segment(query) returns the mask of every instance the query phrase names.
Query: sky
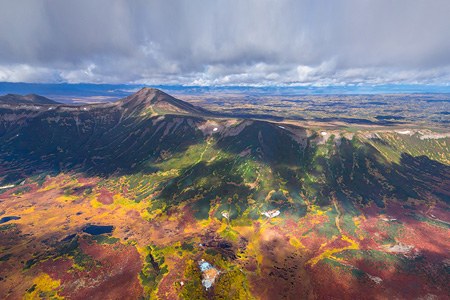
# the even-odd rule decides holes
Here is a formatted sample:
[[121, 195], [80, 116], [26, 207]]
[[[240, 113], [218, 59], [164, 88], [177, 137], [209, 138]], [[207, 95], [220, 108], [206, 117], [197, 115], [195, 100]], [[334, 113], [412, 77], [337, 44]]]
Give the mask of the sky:
[[0, 81], [7, 82], [58, 83], [97, 83], [162, 85], [247, 86], [336, 86], [400, 84], [438, 85], [450, 86], [450, 0], [201, 0], [129, 0], [0, 0]]

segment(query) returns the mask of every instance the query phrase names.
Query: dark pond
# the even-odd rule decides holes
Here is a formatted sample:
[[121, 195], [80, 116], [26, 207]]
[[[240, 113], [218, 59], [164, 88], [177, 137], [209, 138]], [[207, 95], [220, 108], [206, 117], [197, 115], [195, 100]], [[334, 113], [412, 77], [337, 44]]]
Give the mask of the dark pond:
[[2, 224], [12, 220], [17, 220], [21, 218], [17, 216], [8, 216], [0, 218], [0, 224]]
[[93, 235], [97, 235], [109, 233], [112, 233], [114, 226], [105, 225], [107, 226], [99, 225], [87, 225], [83, 230], [83, 232]]
[[60, 241], [65, 242], [66, 242], [71, 240], [78, 234], [74, 233], [76, 234], [71, 234], [67, 236], [62, 240]]

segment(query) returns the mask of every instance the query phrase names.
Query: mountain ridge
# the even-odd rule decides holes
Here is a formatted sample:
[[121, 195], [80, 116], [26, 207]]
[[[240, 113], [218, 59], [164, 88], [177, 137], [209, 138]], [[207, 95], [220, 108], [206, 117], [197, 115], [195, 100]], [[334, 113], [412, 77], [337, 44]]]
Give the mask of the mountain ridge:
[[0, 96], [0, 104], [41, 104], [46, 105], [57, 104], [61, 104], [58, 102], [50, 99], [40, 95], [34, 94], [21, 95], [17, 94], [8, 94]]
[[43, 96], [34, 94], [24, 95], [8, 94], [0, 97], [0, 104], [5, 104], [13, 108], [22, 109], [27, 109], [22, 106], [23, 104], [44, 105], [55, 105], [55, 107], [47, 108], [47, 110], [58, 111], [86, 111], [98, 109], [117, 109], [127, 116], [134, 115], [138, 116], [147, 115], [167, 115], [165, 114], [202, 116], [207, 117], [218, 116], [218, 114], [176, 98], [158, 89], [145, 87], [134, 93], [124, 98], [109, 102], [99, 103], [93, 103], [77, 105], [62, 103], [54, 101]]

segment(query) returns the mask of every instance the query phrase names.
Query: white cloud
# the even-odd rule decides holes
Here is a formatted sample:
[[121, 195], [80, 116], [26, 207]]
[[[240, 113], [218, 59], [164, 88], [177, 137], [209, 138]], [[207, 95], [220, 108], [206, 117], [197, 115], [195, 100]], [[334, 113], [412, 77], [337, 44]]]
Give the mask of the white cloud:
[[63, 80], [58, 73], [51, 69], [43, 67], [38, 67], [32, 66], [25, 64], [18, 64], [14, 65], [0, 65], [0, 81], [5, 82], [59, 82]]
[[50, 1], [20, 0], [16, 1], [0, 0], [0, 81], [141, 83], [154, 84], [247, 85], [301, 85], [400, 83], [448, 84], [450, 75], [450, 19], [447, 14], [450, 9], [450, 0], [426, 0], [350, 0], [328, 1], [291, 0], [203, 1], [199, 0], [183, 1], [106, 0]]

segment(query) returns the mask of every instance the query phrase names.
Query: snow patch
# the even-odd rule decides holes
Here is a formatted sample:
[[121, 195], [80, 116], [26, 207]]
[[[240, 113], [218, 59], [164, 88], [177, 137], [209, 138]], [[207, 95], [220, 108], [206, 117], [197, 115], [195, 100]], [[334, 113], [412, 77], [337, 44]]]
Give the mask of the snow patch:
[[271, 211], [267, 211], [260, 213], [263, 215], [269, 218], [272, 218], [277, 216], [280, 215], [280, 211], [278, 210], [269, 210]]
[[0, 190], [2, 189], [6, 189], [14, 187], [14, 185], [8, 185], [4, 186], [2, 186], [1, 185]]
[[380, 277], [369, 275], [371, 274], [367, 274], [370, 279], [377, 284], [379, 284], [383, 281]]
[[229, 219], [229, 213], [227, 211], [223, 211], [221, 214], [224, 218]]
[[398, 243], [398, 244], [392, 246], [390, 245], [383, 246], [387, 251], [387, 252], [399, 254], [409, 254], [414, 248], [414, 246], [410, 245], [406, 245], [402, 243]]
[[219, 275], [221, 271], [218, 270], [208, 262], [203, 259], [198, 262], [200, 270], [202, 273], [202, 284], [205, 288], [207, 290], [212, 287], [216, 279]]
[[450, 137], [450, 133], [441, 133], [443, 134], [435, 133], [428, 133], [430, 134], [425, 134], [420, 136], [421, 141], [422, 140], [429, 139], [441, 139], [448, 138]]
[[397, 133], [404, 135], [410, 135], [411, 133], [411, 131], [409, 130], [406, 130], [402, 131], [397, 131]]

